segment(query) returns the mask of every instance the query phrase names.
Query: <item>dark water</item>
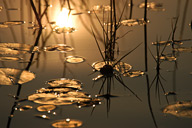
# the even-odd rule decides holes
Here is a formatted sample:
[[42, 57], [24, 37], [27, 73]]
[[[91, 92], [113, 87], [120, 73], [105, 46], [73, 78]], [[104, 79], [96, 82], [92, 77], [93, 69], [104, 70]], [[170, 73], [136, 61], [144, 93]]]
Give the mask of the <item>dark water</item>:
[[[150, 22], [147, 25], [147, 45], [148, 69], [143, 76], [132, 78], [122, 76], [123, 83], [135, 93], [133, 94], [127, 89], [114, 78], [111, 83], [111, 94], [116, 97], [100, 97], [101, 104], [94, 107], [86, 107], [78, 108], [77, 104], [67, 105], [56, 105], [56, 109], [49, 112], [38, 112], [37, 107], [41, 105], [27, 100], [21, 101], [21, 99], [27, 99], [30, 95], [35, 94], [38, 89], [48, 87], [47, 81], [59, 78], [75, 79], [82, 82], [82, 92], [86, 92], [93, 97], [98, 94], [104, 79], [95, 82], [91, 80], [97, 76], [99, 72], [93, 73], [92, 62], [103, 61], [90, 28], [92, 28], [98, 40], [103, 52], [104, 47], [100, 40], [103, 36], [103, 31], [94, 13], [90, 14], [87, 12], [92, 9], [94, 5], [109, 5], [110, 1], [94, 0], [82, 0], [78, 1], [72, 0], [70, 3], [72, 9], [72, 13], [79, 13], [79, 15], [71, 15], [76, 31], [72, 33], [58, 34], [52, 31], [45, 15], [42, 17], [41, 24], [47, 28], [42, 30], [41, 38], [37, 41], [39, 49], [38, 52], [24, 54], [25, 50], [20, 50], [21, 55], [7, 51], [0, 51], [2, 57], [9, 55], [9, 57], [15, 56], [24, 58], [18, 61], [0, 61], [1, 68], [29, 70], [35, 74], [35, 78], [31, 80], [29, 75], [26, 79], [30, 82], [20, 82], [19, 85], [5, 85], [3, 76], [14, 81], [10, 84], [19, 83], [12, 73], [12, 75], [5, 75], [5, 71], [0, 72], [2, 85], [0, 85], [0, 114], [0, 128], [8, 127], [13, 128], [47, 128], [51, 127], [52, 123], [58, 120], [74, 119], [82, 121], [82, 128], [129, 128], [135, 128], [146, 127], [151, 128], [155, 127], [164, 128], [191, 128], [192, 109], [191, 100], [192, 91], [191, 82], [192, 73], [191, 64], [191, 41], [192, 37], [191, 28], [192, 13], [191, 6], [192, 4], [190, 0], [172, 0], [168, 1], [164, 0], [155, 0], [154, 3], [162, 3], [162, 8], [166, 10], [155, 11], [151, 9], [147, 11], [147, 18]], [[38, 25], [35, 15], [31, 7], [30, 1], [1, 0], [0, 5], [2, 9], [0, 12], [0, 20], [1, 24], [6, 21], [25, 21], [25, 23], [20, 25], [9, 25], [5, 28], [0, 28], [0, 43], [22, 43], [34, 45], [38, 37], [39, 29], [32, 29], [33, 24]], [[118, 57], [115, 52], [115, 58], [119, 59], [124, 55], [136, 47], [139, 43], [143, 42], [137, 49], [123, 59], [122, 61], [131, 65], [133, 70], [145, 71], [146, 67], [145, 63], [144, 36], [144, 25], [138, 25], [136, 26], [121, 26], [118, 30], [116, 35], [120, 37], [128, 31], [132, 31], [125, 36], [117, 41], [120, 51]], [[116, 10], [118, 15], [122, 12], [124, 5], [127, 4], [122, 19], [140, 19], [144, 17], [144, 9], [137, 6], [144, 1], [133, 1], [132, 13], [130, 14], [130, 8], [125, 0], [119, 0], [116, 4]], [[156, 45], [152, 45], [152, 42], [172, 40], [178, 41], [188, 39], [181, 45], [174, 44], [175, 53], [171, 45], [167, 46], [163, 54], [165, 55], [169, 54], [174, 55], [173, 61], [161, 61], [159, 71], [156, 61], [157, 52]], [[55, 21], [60, 9], [60, 5], [63, 3], [64, 7], [68, 7], [67, 1], [52, 0], [46, 1], [53, 6], [48, 8], [47, 13], [50, 22]], [[50, 50], [44, 51], [45, 46], [51, 46], [58, 44], [67, 44], [75, 49], [69, 52], [61, 52], [55, 47]], [[65, 62], [65, 58], [70, 55], [84, 57], [85, 61], [77, 64]], [[41, 4], [41, 14], [47, 6], [44, 0], [39, 3], [34, 1], [37, 12], [39, 12], [38, 5]], [[24, 105], [33, 106], [27, 109], [26, 107], [24, 111], [17, 110]], [[170, 33], [174, 31], [176, 21], [177, 21], [175, 35], [169, 38]], [[48, 115], [50, 119], [40, 118], [36, 115]], [[17, 50], [18, 47], [8, 46], [9, 50]], [[103, 15], [97, 11], [97, 16], [102, 20]], [[168, 105], [167, 112], [162, 110]], [[141, 101], [134, 95], [135, 94], [143, 101]], [[104, 93], [106, 95], [106, 83]], [[108, 21], [105, 14], [105, 21]], [[160, 51], [165, 47], [161, 46]], [[183, 47], [183, 51], [177, 52], [182, 49]], [[16, 76], [20, 73], [19, 70]]]

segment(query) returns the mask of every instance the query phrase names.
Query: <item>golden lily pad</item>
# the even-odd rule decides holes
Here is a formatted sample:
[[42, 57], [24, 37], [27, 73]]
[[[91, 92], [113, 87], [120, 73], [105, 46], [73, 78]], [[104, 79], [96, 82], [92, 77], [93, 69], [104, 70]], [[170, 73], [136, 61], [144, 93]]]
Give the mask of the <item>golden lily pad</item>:
[[0, 85], [12, 85], [23, 84], [32, 80], [35, 78], [35, 74], [31, 72], [24, 70], [15, 69], [11, 68], [0, 68]]
[[82, 57], [78, 56], [69, 56], [65, 58], [65, 61], [69, 63], [75, 63], [73, 64], [80, 63], [81, 63], [85, 61], [86, 60]]
[[58, 120], [52, 123], [52, 126], [55, 128], [74, 128], [82, 126], [83, 122], [82, 124], [82, 121], [73, 119], [66, 118], [68, 119]]

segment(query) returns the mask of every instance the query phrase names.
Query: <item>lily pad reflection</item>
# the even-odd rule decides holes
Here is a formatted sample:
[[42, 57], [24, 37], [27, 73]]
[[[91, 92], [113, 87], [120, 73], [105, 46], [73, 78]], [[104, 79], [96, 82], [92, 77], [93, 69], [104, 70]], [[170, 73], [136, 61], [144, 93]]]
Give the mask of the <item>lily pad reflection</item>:
[[0, 24], [0, 28], [8, 28], [9, 26], [4, 24]]
[[38, 51], [38, 47], [36, 45], [35, 47], [29, 44], [17, 43], [0, 43], [0, 54], [5, 55], [16, 55], [29, 53], [36, 52]]
[[1, 24], [8, 25], [21, 25], [25, 23], [25, 21], [6, 21]]
[[81, 90], [82, 83], [78, 80], [72, 79], [62, 78], [58, 78], [60, 79], [54, 79], [47, 81], [47, 85], [48, 84], [52, 87], [63, 87], [72, 88], [76, 89]]
[[35, 78], [35, 74], [31, 72], [24, 70], [15, 69], [11, 68], [0, 68], [0, 85], [10, 85], [23, 84], [32, 80]]
[[82, 126], [83, 123], [81, 122], [83, 121], [72, 119], [67, 118], [69, 119], [58, 120], [53, 123], [52, 124], [53, 127], [56, 128], [74, 128]]
[[183, 117], [192, 118], [192, 102], [190, 101], [180, 101], [182, 102], [177, 102], [177, 103], [166, 106], [163, 110], [163, 113], [166, 113], [171, 114], [178, 117]]
[[37, 109], [38, 111], [42, 112], [51, 111], [55, 109], [57, 107], [54, 105], [40, 105], [42, 106], [38, 106]]
[[56, 51], [65, 52], [69, 52], [73, 50], [73, 49], [75, 49], [70, 46], [63, 44], [55, 44], [57, 45], [53, 45], [44, 47], [44, 51]]
[[78, 56], [70, 56], [66, 57], [65, 61], [69, 63], [75, 63], [73, 64], [77, 63], [80, 63], [85, 61], [86, 60], [82, 57]]
[[62, 88], [64, 87], [60, 88], [55, 87], [51, 88], [42, 88], [38, 90], [37, 89], [37, 93], [54, 93], [58, 94], [62, 93], [66, 93], [70, 91], [73, 91], [73, 89], [69, 88]]

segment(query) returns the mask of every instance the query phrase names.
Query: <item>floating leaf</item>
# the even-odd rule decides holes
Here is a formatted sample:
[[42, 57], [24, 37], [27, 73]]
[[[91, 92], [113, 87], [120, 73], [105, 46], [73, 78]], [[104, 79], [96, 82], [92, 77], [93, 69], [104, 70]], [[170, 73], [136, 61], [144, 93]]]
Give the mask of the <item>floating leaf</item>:
[[40, 105], [42, 106], [38, 106], [37, 109], [37, 110], [41, 112], [50, 111], [54, 110], [56, 107], [55, 105]]
[[[148, 2], [147, 4], [147, 8], [148, 10], [157, 11], [165, 11], [164, 7], [163, 9], [163, 4], [162, 3]], [[141, 5], [140, 3], [138, 7], [141, 8], [145, 8], [145, 2], [142, 2]]]
[[53, 28], [53, 32], [54, 30], [57, 34], [66, 33], [72, 33], [76, 31], [77, 30], [73, 27], [59, 27], [57, 26]]
[[177, 52], [192, 52], [192, 47], [187, 48], [183, 47], [178, 47], [180, 48], [174, 48], [173, 50]]
[[56, 51], [65, 52], [69, 52], [73, 50], [73, 49], [75, 49], [70, 46], [63, 44], [55, 44], [57, 45], [53, 45], [44, 47], [44, 51]]
[[52, 126], [55, 128], [73, 128], [82, 126], [83, 122], [82, 124], [82, 121], [73, 119], [66, 118], [68, 119], [58, 120], [52, 123]]
[[18, 61], [23, 59], [19, 57], [17, 57], [5, 56], [1, 56], [3, 57], [0, 57], [0, 61]]
[[19, 107], [16, 109], [20, 111], [25, 111], [33, 108], [33, 107], [28, 105], [24, 105]]
[[73, 89], [69, 88], [62, 88], [64, 87], [60, 88], [54, 87], [52, 88], [42, 88], [36, 91], [38, 93], [54, 93], [58, 94], [62, 93], [66, 93], [70, 91], [73, 91]]
[[[165, 61], [176, 61], [177, 59], [175, 56], [171, 55], [167, 54], [169, 55], [163, 55], [159, 57], [160, 60]], [[156, 58], [158, 58], [157, 56]]]
[[21, 25], [25, 23], [25, 21], [6, 21], [2, 23], [5, 25]]
[[143, 76], [144, 74], [144, 72], [142, 71], [136, 70], [132, 70], [130, 71], [129, 71], [125, 73], [123, 73], [123, 76], [130, 77], [132, 78], [135, 77]]
[[54, 79], [47, 81], [47, 85], [48, 84], [52, 87], [65, 87], [72, 88], [76, 89], [81, 90], [82, 83], [78, 80], [73, 79], [61, 78], [57, 78], [59, 79]]
[[77, 102], [77, 106], [80, 108], [83, 107], [95, 107], [95, 105], [100, 105], [101, 104], [101, 100], [97, 98], [90, 98], [90, 100], [86, 101], [81, 101]]
[[115, 65], [115, 67], [116, 71], [117, 71], [122, 74], [123, 74], [131, 70], [132, 68], [132, 66], [131, 65], [124, 62], [119, 62], [119, 63]]
[[166, 113], [171, 114], [178, 117], [183, 117], [192, 118], [192, 102], [190, 101], [179, 101], [181, 102], [177, 102], [177, 103], [166, 106], [163, 110], [163, 113]]
[[12, 85], [23, 84], [32, 80], [35, 78], [35, 74], [31, 72], [24, 70], [15, 69], [11, 68], [0, 68], [0, 85]]
[[176, 93], [174, 92], [166, 92], [165, 95], [167, 96], [176, 95]]
[[36, 52], [39, 50], [37, 46], [34, 47], [34, 46], [28, 44], [18, 43], [0, 43], [0, 54], [5, 55], [16, 55], [29, 53]]
[[96, 81], [103, 77], [103, 75], [98, 75], [98, 76], [92, 79], [92, 80]]
[[75, 63], [73, 64], [84, 62], [86, 60], [82, 57], [78, 56], [69, 56], [65, 58], [65, 61], [69, 63]]
[[106, 62], [102, 61], [96, 61], [98, 62], [94, 62], [92, 65], [92, 66], [96, 71], [100, 71], [101, 68], [104, 68], [102, 67], [108, 63], [110, 65], [111, 65], [115, 62], [111, 61]]
[[149, 23], [149, 21], [148, 19], [146, 23], [144, 19], [129, 19], [127, 20], [122, 20], [121, 23], [123, 26], [132, 26], [143, 25], [147, 23]]
[[51, 118], [49, 116], [42, 114], [44, 115], [35, 115], [35, 117], [36, 117], [49, 120]]

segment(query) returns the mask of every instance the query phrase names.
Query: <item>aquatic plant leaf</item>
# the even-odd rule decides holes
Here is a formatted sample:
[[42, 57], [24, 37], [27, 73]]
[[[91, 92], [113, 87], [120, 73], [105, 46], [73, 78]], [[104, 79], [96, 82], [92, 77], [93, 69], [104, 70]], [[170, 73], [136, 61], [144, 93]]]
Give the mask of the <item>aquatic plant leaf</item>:
[[38, 106], [37, 109], [37, 110], [41, 112], [50, 111], [54, 110], [56, 107], [55, 105], [40, 105], [42, 106]]
[[0, 68], [0, 85], [12, 85], [23, 84], [32, 80], [35, 78], [35, 74], [31, 72], [24, 70], [15, 69], [11, 68]]
[[2, 8], [4, 7], [0, 6], [0, 12], [4, 9]]
[[6, 21], [2, 23], [5, 25], [21, 25], [25, 23], [25, 21]]
[[73, 64], [80, 63], [81, 63], [85, 61], [86, 60], [82, 57], [78, 56], [69, 56], [65, 58], [65, 61], [69, 63], [75, 63]]
[[160, 46], [164, 45], [168, 46], [173, 42], [171, 41], [160, 41], [158, 42], [152, 42], [153, 45], [157, 45]]
[[111, 61], [106, 62], [102, 61], [98, 61], [96, 63], [95, 61], [92, 65], [92, 68], [96, 70], [96, 71], [100, 71], [101, 67], [102, 69], [104, 65], [106, 65], [107, 62], [109, 66], [110, 65], [111, 65], [115, 62]]
[[55, 87], [53, 88], [42, 88], [36, 91], [38, 93], [54, 93], [58, 94], [62, 93], [66, 93], [70, 91], [73, 91], [73, 89], [69, 88], [62, 88], [64, 87], [60, 88]]
[[35, 115], [35, 117], [36, 117], [49, 120], [51, 118], [49, 116], [42, 114], [44, 115]]
[[81, 101], [77, 102], [77, 105], [79, 108], [84, 107], [95, 107], [95, 105], [100, 105], [101, 103], [101, 99], [95, 98], [90, 98], [90, 100], [86, 101]]
[[163, 110], [163, 113], [166, 113], [171, 114], [178, 117], [183, 117], [192, 118], [192, 102], [190, 101], [179, 101], [181, 102], [177, 102], [177, 103], [166, 106]]
[[[148, 10], [157, 11], [165, 11], [164, 7], [163, 9], [163, 4], [162, 3], [148, 2], [147, 4], [147, 8]], [[143, 2], [139, 4], [138, 7], [141, 8], [145, 8], [145, 2]]]
[[[163, 61], [176, 61], [177, 59], [175, 56], [171, 55], [167, 54], [169, 55], [165, 55], [159, 56], [159, 59]], [[156, 58], [158, 58], [157, 56]]]
[[74, 128], [82, 126], [83, 122], [79, 120], [72, 119], [66, 118], [68, 119], [58, 120], [52, 123], [52, 126], [55, 128]]
[[136, 70], [133, 70], [123, 73], [123, 76], [134, 78], [135, 77], [143, 76], [145, 73], [142, 71]]
[[17, 43], [0, 43], [0, 54], [3, 55], [16, 55], [29, 53], [36, 52], [39, 50], [37, 46], [35, 46], [35, 47], [29, 44]]
[[192, 52], [192, 47], [186, 48], [188, 47], [181, 47], [177, 48], [172, 49], [177, 52]]
[[85, 93], [81, 92], [69, 92], [67, 93], [63, 93], [59, 94], [53, 93], [36, 93], [29, 96], [28, 95], [28, 100], [32, 101], [39, 104], [43, 104], [60, 105], [70, 105], [75, 103], [79, 101], [85, 101], [89, 100], [89, 95], [88, 97]]
[[53, 93], [36, 93], [38, 94], [33, 94], [29, 96], [28, 95], [28, 100], [32, 101], [39, 104], [43, 104], [56, 105], [70, 105], [74, 103], [70, 98], [62, 98], [58, 95], [56, 95]]
[[0, 22], [0, 28], [8, 28], [10, 26], [3, 24], [1, 24]]
[[96, 81], [104, 77], [102, 76], [104, 75], [98, 75], [98, 76], [92, 79], [92, 80]]
[[146, 23], [144, 19], [129, 19], [127, 20], [122, 20], [121, 23], [123, 26], [132, 26], [143, 25], [147, 23], [149, 23], [149, 21], [148, 19]]
[[119, 63], [115, 65], [115, 70], [122, 74], [123, 74], [131, 70], [132, 68], [132, 66], [131, 65], [124, 62], [119, 62]]
[[0, 61], [18, 61], [23, 59], [19, 57], [17, 57], [5, 56], [1, 56], [3, 57], [0, 57]]
[[92, 14], [97, 13], [99, 13], [107, 12], [111, 11], [111, 7], [108, 5], [94, 5], [91, 10], [86, 13]]
[[59, 78], [57, 79], [52, 79], [48, 81], [47, 80], [47, 84], [48, 84], [52, 87], [65, 87], [72, 88], [80, 90], [82, 89], [82, 84], [79, 80], [71, 79], [63, 78]]
[[54, 30], [57, 34], [66, 33], [72, 33], [76, 31], [77, 30], [73, 27], [60, 27], [56, 26], [53, 28], [53, 32]]
[[57, 45], [52, 45], [44, 47], [44, 51], [56, 51], [65, 52], [69, 52], [73, 50], [73, 49], [75, 49], [70, 46], [63, 44], [55, 44]]
[[166, 92], [165, 95], [167, 96], [176, 95], [176, 93], [174, 92]]
[[32, 109], [33, 107], [29, 105], [24, 105], [16, 108], [18, 109], [16, 110], [23, 111], [24, 111]]

